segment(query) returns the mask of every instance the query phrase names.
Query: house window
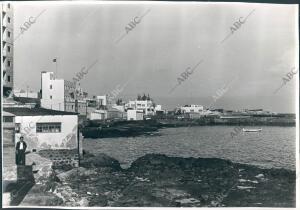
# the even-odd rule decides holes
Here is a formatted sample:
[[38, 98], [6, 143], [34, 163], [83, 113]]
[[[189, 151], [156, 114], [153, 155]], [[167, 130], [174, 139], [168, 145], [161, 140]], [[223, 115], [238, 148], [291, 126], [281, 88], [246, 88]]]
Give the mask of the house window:
[[5, 122], [9, 123], [13, 122], [13, 116], [3, 116], [3, 122]]
[[11, 61], [8, 61], [7, 64], [9, 68], [11, 65]]
[[10, 46], [7, 46], [7, 49], [9, 53], [10, 51]]
[[7, 76], [7, 81], [10, 82], [10, 76]]
[[36, 130], [37, 133], [60, 133], [61, 131], [61, 123], [37, 123]]
[[10, 17], [7, 18], [8, 23], [10, 23]]
[[11, 33], [10, 31], [7, 31], [7, 36], [10, 37]]
[[52, 95], [50, 95], [50, 99], [52, 99]]
[[10, 3], [8, 3], [7, 7], [10, 9]]
[[52, 85], [50, 85], [50, 89], [52, 89]]

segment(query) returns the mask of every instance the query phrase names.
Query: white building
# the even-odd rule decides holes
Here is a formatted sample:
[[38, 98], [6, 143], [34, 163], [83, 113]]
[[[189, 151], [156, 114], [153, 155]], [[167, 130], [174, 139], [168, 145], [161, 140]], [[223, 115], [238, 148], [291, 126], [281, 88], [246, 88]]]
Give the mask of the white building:
[[1, 70], [3, 70], [3, 76], [2, 80], [3, 90], [3, 96], [8, 96], [10, 91], [12, 91], [14, 87], [14, 65], [13, 63], [14, 59], [14, 55], [13, 51], [14, 47], [14, 14], [13, 7], [11, 3], [3, 2], [0, 7], [1, 17], [1, 38], [2, 36], [1, 43]]
[[107, 119], [107, 110], [95, 110], [91, 112], [89, 118], [91, 120], [102, 120]]
[[90, 113], [89, 118], [91, 120], [103, 120], [107, 119], [116, 120], [121, 120], [125, 119], [126, 121], [127, 116], [126, 112], [120, 111], [119, 109], [113, 108], [109, 108], [107, 109], [99, 109], [95, 110]]
[[154, 115], [154, 107], [155, 109], [153, 102], [150, 100], [133, 100], [135, 101], [130, 101], [126, 104], [125, 105], [125, 109], [128, 110], [127, 112], [130, 110], [138, 110], [142, 111], [144, 115]]
[[24, 136], [24, 140], [27, 144], [27, 150], [30, 151], [35, 150], [37, 151], [45, 149], [77, 149], [78, 147], [77, 128], [78, 130], [78, 115], [75, 113], [52, 110], [41, 108], [4, 108], [5, 112], [15, 115], [14, 119], [15, 127], [15, 136], [14, 134], [15, 143], [19, 140], [20, 136]]
[[162, 106], [160, 105], [156, 105], [154, 110], [156, 111], [154, 112], [158, 111], [162, 111]]
[[143, 120], [143, 115], [144, 115], [142, 110], [127, 110], [127, 120]]
[[39, 95], [38, 96], [38, 92], [31, 91], [19, 90], [15, 90], [14, 92], [14, 96], [17, 97], [29, 98], [33, 98], [38, 99]]
[[108, 102], [107, 99], [107, 95], [102, 95], [104, 96], [96, 96], [97, 101], [99, 106], [107, 106]]
[[[53, 72], [42, 72], [41, 75], [41, 87], [42, 91], [41, 100], [41, 107], [43, 107], [49, 109], [64, 111], [65, 109], [65, 93], [69, 87], [67, 84], [65, 88], [65, 83], [63, 79], [56, 79]], [[71, 87], [74, 88], [76, 87]]]
[[204, 108], [202, 105], [184, 105], [186, 106], [181, 106], [180, 109], [182, 113], [195, 113], [193, 112], [199, 113], [203, 112]]
[[[75, 83], [62, 79], [56, 79], [53, 72], [45, 72], [45, 71], [41, 73], [41, 87], [42, 91], [41, 98], [41, 107], [48, 109], [56, 110], [60, 111], [77, 112], [82, 115], [86, 115], [87, 110], [86, 109], [86, 101], [83, 100], [84, 98], [82, 90], [80, 87], [76, 87]], [[77, 98], [78, 106], [75, 104]], [[76, 105], [79, 108], [76, 111]]]

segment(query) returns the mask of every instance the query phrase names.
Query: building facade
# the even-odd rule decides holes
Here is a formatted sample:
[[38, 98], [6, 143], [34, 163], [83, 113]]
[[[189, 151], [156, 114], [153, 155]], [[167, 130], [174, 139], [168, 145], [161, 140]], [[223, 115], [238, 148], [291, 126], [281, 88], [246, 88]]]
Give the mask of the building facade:
[[89, 113], [89, 119], [92, 120], [102, 120], [107, 119], [107, 110], [93, 110], [93, 111]]
[[143, 120], [144, 116], [143, 111], [141, 110], [127, 110], [127, 120], [129, 121], [136, 120], [134, 121], [139, 120]]
[[104, 96], [97, 96], [96, 98], [97, 102], [100, 107], [105, 106], [109, 105], [108, 104], [107, 95], [102, 95]]
[[125, 108], [127, 111], [128, 112], [130, 110], [137, 110], [142, 111], [144, 115], [154, 115], [155, 111], [154, 113], [155, 108], [153, 103], [152, 100], [135, 100], [133, 101], [129, 101], [126, 105], [125, 103]]
[[27, 144], [28, 151], [33, 150], [37, 151], [45, 149], [76, 149], [78, 145], [77, 133], [78, 125], [78, 115], [75, 113], [52, 110], [41, 108], [17, 108], [14, 107], [10, 108], [4, 108], [4, 112], [10, 113], [14, 115], [15, 132], [14, 139], [15, 144], [22, 135]]
[[[85, 95], [80, 87], [76, 87], [75, 83], [62, 79], [56, 79], [53, 72], [41, 72], [41, 107], [54, 110], [71, 112], [75, 112], [81, 115], [86, 115], [87, 111], [87, 107], [86, 102], [84, 99]], [[77, 106], [78, 110], [75, 110]]]
[[15, 97], [28, 98], [32, 98], [37, 99], [39, 98], [39, 94], [38, 92], [30, 91], [18, 90], [14, 90], [14, 95]]
[[182, 113], [199, 113], [203, 112], [204, 108], [202, 105], [192, 105], [194, 104], [190, 105], [181, 106], [180, 109]]
[[13, 89], [14, 80], [13, 67], [13, 56], [14, 38], [13, 27], [14, 23], [13, 14], [13, 8], [11, 3], [1, 3], [1, 31], [2, 41], [1, 45], [2, 49], [1, 57], [2, 65], [1, 69], [3, 69], [3, 92], [4, 96], [8, 96], [9, 94]]

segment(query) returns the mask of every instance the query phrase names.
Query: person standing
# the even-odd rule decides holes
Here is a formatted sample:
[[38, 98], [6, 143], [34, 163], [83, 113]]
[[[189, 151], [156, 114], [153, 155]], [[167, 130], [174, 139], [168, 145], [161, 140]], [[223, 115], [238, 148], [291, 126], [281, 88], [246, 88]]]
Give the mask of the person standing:
[[16, 164], [19, 165], [25, 165], [25, 150], [26, 152], [27, 145], [24, 140], [24, 138], [22, 135], [19, 142], [17, 142], [16, 147]]

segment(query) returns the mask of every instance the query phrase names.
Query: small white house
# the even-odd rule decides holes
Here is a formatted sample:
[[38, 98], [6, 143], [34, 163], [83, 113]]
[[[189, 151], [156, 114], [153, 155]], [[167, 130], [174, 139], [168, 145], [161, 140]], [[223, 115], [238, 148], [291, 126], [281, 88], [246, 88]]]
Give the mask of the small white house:
[[38, 92], [30, 91], [19, 90], [15, 90], [14, 92], [14, 96], [17, 97], [32, 98], [36, 98], [36, 100], [39, 96], [38, 97]]
[[78, 147], [77, 128], [78, 130], [78, 116], [76, 113], [53, 110], [46, 109], [42, 108], [23, 108], [12, 107], [8, 108], [4, 108], [4, 111], [15, 115], [15, 144], [19, 139], [22, 135], [27, 145], [28, 150], [33, 150], [33, 149], [37, 151], [45, 149], [77, 149]]
[[154, 110], [156, 111], [154, 112], [161, 111], [162, 111], [162, 106], [160, 105], [156, 105]]
[[107, 99], [107, 95], [102, 95], [104, 96], [96, 96], [97, 101], [99, 105], [106, 106], [107, 106], [108, 102]]
[[154, 115], [154, 105], [152, 101], [153, 100], [133, 100], [135, 101], [130, 101], [126, 104], [125, 105], [125, 109], [141, 110], [146, 115]]
[[141, 110], [127, 110], [127, 119], [128, 121], [133, 120], [143, 120], [143, 111]]
[[91, 120], [102, 120], [107, 119], [107, 110], [95, 110], [91, 112], [89, 118]]
[[187, 105], [180, 107], [180, 110], [184, 113], [198, 113], [203, 112], [204, 108], [202, 105]]

